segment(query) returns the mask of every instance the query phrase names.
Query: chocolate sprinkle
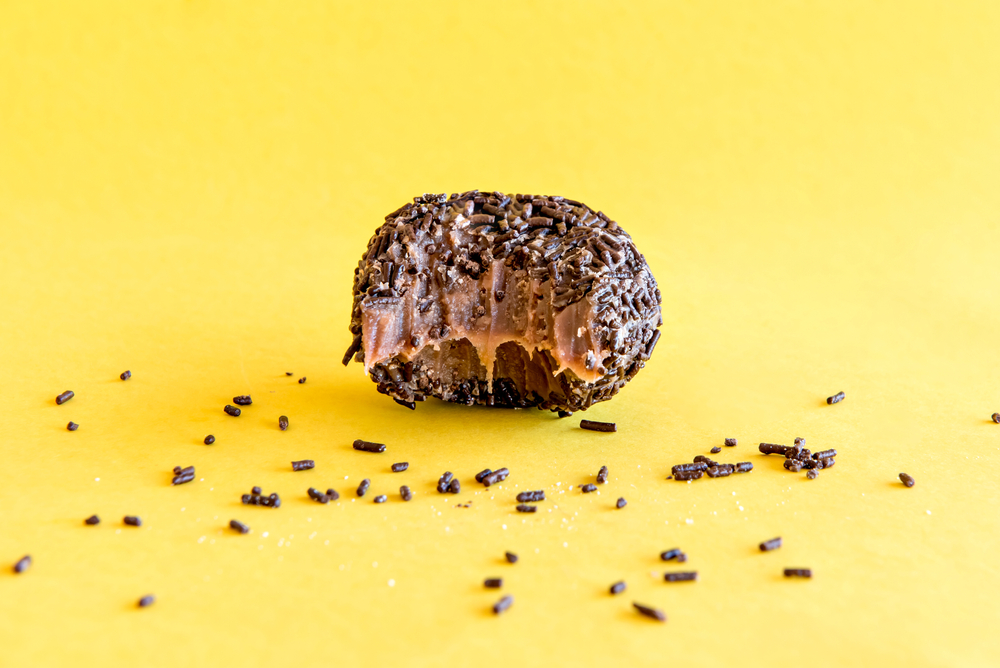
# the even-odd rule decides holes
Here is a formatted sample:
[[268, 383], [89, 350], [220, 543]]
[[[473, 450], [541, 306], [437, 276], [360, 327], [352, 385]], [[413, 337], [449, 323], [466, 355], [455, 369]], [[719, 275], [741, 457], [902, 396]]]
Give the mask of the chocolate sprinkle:
[[408, 468], [408, 462], [398, 462], [400, 463], [395, 463], [391, 465], [391, 470], [396, 473], [406, 471]]
[[65, 391], [64, 393], [60, 394], [56, 398], [56, 402], [58, 406], [72, 399], [76, 394], [72, 391]]
[[832, 396], [827, 398], [827, 404], [835, 404], [840, 402], [844, 400], [846, 396], [844, 392], [842, 391]]
[[130, 379], [132, 375], [130, 370], [127, 370], [120, 374], [120, 379], [123, 381]]
[[992, 414], [991, 418], [994, 423], [996, 423], [1000, 424], [1000, 413], [995, 413], [993, 414]]
[[633, 602], [634, 608], [642, 615], [661, 622], [667, 622], [667, 615], [661, 610], [654, 608], [635, 602]]
[[681, 471], [673, 474], [673, 479], [679, 481], [684, 481], [697, 480], [703, 476], [703, 472], [700, 470], [695, 470], [691, 471]]
[[356, 493], [358, 497], [363, 497], [368, 490], [370, 486], [370, 479], [367, 478], [362, 480], [357, 489]]
[[126, 516], [122, 519], [125, 525], [138, 527], [142, 525], [142, 522], [140, 518], [136, 516]]
[[664, 574], [664, 580], [668, 582], [680, 582], [697, 581], [698, 575], [696, 571], [690, 572], [669, 572]]
[[597, 490], [597, 486], [592, 483], [585, 484], [581, 485], [580, 484], [580, 488], [583, 493], [588, 493], [593, 492]]
[[485, 477], [492, 473], [492, 470], [487, 468], [480, 472], [476, 474], [475, 479], [477, 483], [482, 483]]
[[100, 523], [100, 517], [95, 514], [83, 520], [86, 525], [96, 525]]
[[818, 473], [816, 469], [812, 469], [807, 471], [806, 477], [811, 480], [815, 479], [818, 477]]
[[239, 417], [241, 414], [241, 410], [234, 406], [227, 404], [224, 409], [224, 412], [229, 415], [235, 417]]
[[209, 434], [205, 437], [204, 442], [206, 445], [210, 445], [214, 444], [216, 439], [215, 439], [214, 435]]
[[292, 461], [291, 463], [293, 471], [299, 471], [312, 469], [316, 466], [314, 460], [302, 460], [298, 461]]
[[460, 493], [461, 489], [460, 481], [456, 478], [453, 478], [449, 484], [447, 489], [448, 493], [455, 494]]
[[906, 487], [912, 487], [915, 485], [915, 481], [913, 477], [906, 473], [900, 473], [899, 478]]
[[580, 426], [582, 429], [601, 432], [616, 432], [616, 424], [614, 423], [601, 422], [586, 420], [581, 420]]
[[487, 487], [502, 481], [506, 479], [509, 474], [509, 470], [504, 467], [492, 472], [483, 478], [482, 483]]
[[79, 426], [77, 423], [70, 421], [67, 425], [67, 430], [71, 431], [75, 431], [77, 430]]
[[404, 485], [400, 487], [400, 494], [403, 501], [410, 501], [412, 498], [412, 493], [409, 487]]
[[487, 588], [501, 588], [503, 582], [501, 578], [488, 578], [484, 580], [484, 586]]
[[760, 543], [759, 547], [760, 551], [765, 552], [774, 550], [780, 548], [782, 545], [782, 537], [776, 537]]
[[287, 416], [283, 415], [279, 417], [278, 424], [280, 430], [284, 431], [288, 429], [289, 425], [289, 420]]
[[519, 558], [517, 554], [507, 551], [505, 554], [505, 558], [509, 563], [513, 564], [517, 562]]
[[18, 574], [22, 573], [28, 569], [32, 564], [32, 559], [30, 555], [26, 555], [17, 561], [13, 568], [14, 573]]
[[740, 462], [735, 465], [734, 473], [744, 473], [749, 472], [753, 470], [753, 464], [750, 462]]
[[624, 508], [627, 504], [626, 498], [622, 497], [621, 497], [617, 500], [616, 504], [616, 508], [620, 509]]
[[253, 401], [249, 395], [241, 395], [233, 398], [233, 402], [238, 405], [242, 406], [251, 405]]
[[302, 377], [298, 379], [298, 383], [300, 384], [304, 384], [306, 381], [306, 377]]
[[617, 595], [623, 593], [626, 589], [626, 584], [623, 580], [615, 583], [611, 586], [609, 590], [611, 595]]
[[230, 528], [235, 530], [242, 534], [246, 534], [250, 532], [250, 528], [245, 524], [235, 519], [231, 519], [229, 524]]
[[721, 448], [717, 446], [716, 447], [712, 447], [710, 451], [713, 454], [717, 454], [721, 452]]
[[387, 501], [387, 496], [383, 494], [384, 495], [379, 495], [377, 496], [373, 499], [374, 503], [379, 503], [379, 504], [383, 503]]
[[155, 596], [151, 595], [146, 595], [139, 599], [138, 604], [139, 607], [147, 607], [151, 605], [155, 602]]
[[675, 548], [662, 552], [660, 555], [661, 560], [666, 561], [670, 561], [678, 558], [683, 554], [681, 548]]
[[454, 476], [450, 471], [446, 471], [439, 479], [437, 485], [437, 491], [440, 493], [447, 493], [451, 482]]
[[603, 484], [607, 483], [609, 472], [607, 466], [602, 466], [599, 471], [597, 475], [597, 483]]
[[374, 453], [381, 453], [386, 451], [386, 445], [364, 441], [360, 439], [358, 439], [353, 442], [353, 448], [356, 450]]
[[728, 447], [735, 447], [737, 444], [737, 439], [735, 438], [725, 438], [724, 441], [724, 445]]
[[519, 493], [515, 499], [519, 502], [536, 502], [543, 501], [546, 499], [544, 490], [537, 490], [535, 491], [527, 491]]
[[493, 612], [498, 615], [504, 612], [509, 609], [512, 605], [514, 601], [513, 597], [509, 595], [506, 595], [499, 600], [493, 607]]
[[537, 512], [538, 507], [533, 505], [520, 504], [516, 506], [516, 511], [523, 513], [533, 513]]
[[812, 578], [812, 570], [807, 568], [787, 568], [783, 570], [784, 577], [793, 577]]
[[774, 454], [785, 455], [790, 448], [788, 446], [766, 443], [760, 443], [759, 448], [760, 452], [766, 455], [769, 454]]

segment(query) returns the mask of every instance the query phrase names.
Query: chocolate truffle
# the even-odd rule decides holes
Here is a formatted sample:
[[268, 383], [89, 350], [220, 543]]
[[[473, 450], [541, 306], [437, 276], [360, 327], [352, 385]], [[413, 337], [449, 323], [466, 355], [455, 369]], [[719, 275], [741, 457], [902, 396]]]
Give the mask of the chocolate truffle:
[[628, 235], [615, 221], [579, 202], [561, 197], [471, 191], [460, 194], [425, 194], [388, 215], [371, 239], [355, 273], [350, 330], [354, 337], [342, 362], [360, 361], [380, 391], [407, 406], [430, 395], [456, 403], [518, 408], [535, 406], [553, 411], [577, 411], [611, 398], [646, 364], [660, 335], [660, 292], [647, 264]]

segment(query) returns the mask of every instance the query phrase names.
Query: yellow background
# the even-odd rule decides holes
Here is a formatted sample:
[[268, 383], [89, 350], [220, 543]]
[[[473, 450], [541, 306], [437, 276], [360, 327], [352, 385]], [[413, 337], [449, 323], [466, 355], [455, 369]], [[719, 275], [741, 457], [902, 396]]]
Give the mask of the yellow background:
[[[24, 575], [0, 572], [0, 663], [162, 665], [735, 665], [999, 665], [1000, 429], [988, 416], [1000, 408], [1000, 5], [995, 2], [498, 2], [24, 2], [0, 3], [0, 490], [0, 563], [31, 553], [36, 564]], [[644, 251], [663, 292], [664, 335], [650, 364], [614, 401], [595, 406], [586, 417], [618, 422], [617, 435], [591, 434], [542, 412], [466, 408], [428, 401], [411, 414], [377, 393], [358, 365], [344, 369], [352, 269], [381, 218], [416, 194], [477, 188], [575, 197], [616, 217]], [[838, 465], [812, 482], [755, 453], [759, 441], [788, 443], [796, 436], [839, 451]], [[752, 474], [687, 484], [664, 480], [671, 465], [703, 453], [729, 435], [741, 441], [722, 461], [754, 461]], [[702, 578], [694, 585], [665, 585], [658, 552], [679, 545]], [[515, 492], [537, 487], [550, 495], [535, 517], [513, 513]], [[241, 506], [238, 498], [255, 484], [284, 498], [279, 510]], [[470, 479], [478, 469], [503, 465], [513, 471], [506, 485], [485, 492]], [[500, 596], [480, 582], [501, 575], [516, 605], [499, 619], [488, 608]], [[443, 470], [459, 473], [464, 492], [456, 498], [432, 491]], [[603, 463], [612, 473], [599, 495], [562, 490], [591, 480]], [[662, 626], [634, 614], [633, 599], [664, 608], [670, 620]], [[322, 507], [304, 497], [307, 486], [339, 489], [341, 502]], [[356, 453], [349, 445], [358, 436], [389, 444], [385, 456]], [[195, 464], [198, 481], [173, 489], [170, 469]], [[220, 410], [242, 392], [255, 399], [238, 420]], [[784, 581], [785, 566], [812, 566], [813, 581]], [[782, 550], [761, 555], [756, 544], [779, 534]], [[363, 476], [373, 480], [369, 496], [355, 501], [352, 491]], [[289, 461], [315, 458], [316, 470], [292, 474]], [[253, 527], [245, 537], [225, 528], [233, 516]], [[611, 598], [607, 586], [625, 578], [628, 593]], [[125, 513], [143, 517], [140, 530], [120, 525]], [[68, 388], [77, 398], [57, 408], [53, 397]], [[152, 609], [134, 608], [146, 592], [159, 597]], [[400, 484], [414, 487], [414, 502], [398, 501]], [[840, 389], [847, 401], [828, 407], [823, 400]], [[501, 561], [508, 548], [522, 555], [515, 567]], [[913, 474], [917, 487], [902, 488], [898, 472]], [[387, 472], [400, 459], [411, 462], [407, 473]]]

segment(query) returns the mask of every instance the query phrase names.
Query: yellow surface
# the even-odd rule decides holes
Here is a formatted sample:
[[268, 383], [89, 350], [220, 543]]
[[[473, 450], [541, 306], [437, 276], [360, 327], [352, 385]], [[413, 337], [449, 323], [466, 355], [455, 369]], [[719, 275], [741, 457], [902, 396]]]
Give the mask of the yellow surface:
[[[994, 666], [1000, 664], [998, 426], [1000, 350], [1000, 5], [995, 2], [847, 2], [564, 3], [46, 2], [0, 3], [0, 453], [0, 563], [31, 553], [35, 565], [24, 575], [0, 574], [0, 662], [4, 665], [585, 665], [859, 665]], [[418, 193], [478, 188], [571, 195], [612, 214], [643, 249], [663, 291], [664, 335], [650, 365], [615, 399], [586, 414], [620, 425], [615, 435], [591, 434], [548, 414], [424, 404], [411, 414], [377, 393], [358, 365], [344, 369], [352, 269], [381, 217]], [[687, 484], [664, 480], [670, 466], [707, 451], [730, 435], [741, 441], [719, 459], [755, 463], [753, 474]], [[758, 441], [791, 442], [839, 450], [838, 465], [812, 482], [755, 453]], [[683, 547], [702, 579], [693, 585], [665, 585], [659, 551]], [[550, 496], [536, 516], [514, 514], [514, 492], [537, 487]], [[241, 506], [238, 498], [256, 484], [283, 497], [279, 510]], [[516, 605], [500, 619], [488, 610], [501, 593], [482, 589], [488, 576], [501, 576]], [[485, 465], [512, 469], [508, 483], [484, 492], [470, 477]], [[602, 463], [611, 467], [611, 483], [586, 497], [569, 487], [591, 481]], [[443, 470], [458, 472], [464, 491], [456, 498], [432, 491]], [[341, 502], [322, 507], [304, 497], [307, 486], [339, 489]], [[349, 445], [357, 436], [388, 443], [386, 455], [357, 454]], [[197, 482], [173, 489], [169, 471], [176, 465], [196, 465]], [[636, 616], [633, 599], [666, 609], [666, 626]], [[241, 392], [255, 400], [238, 420], [220, 410]], [[785, 566], [813, 567], [813, 581], [784, 581]], [[779, 534], [782, 550], [761, 555], [756, 544]], [[315, 458], [316, 470], [292, 474], [289, 461]], [[355, 500], [352, 490], [364, 476], [372, 479], [371, 495]], [[245, 537], [225, 528], [233, 516], [253, 527]], [[625, 578], [628, 593], [612, 598], [606, 588]], [[125, 513], [143, 517], [141, 529], [121, 526]], [[416, 490], [411, 504], [397, 499], [401, 483]], [[134, 607], [146, 592], [158, 596], [152, 609]], [[68, 388], [77, 398], [57, 407], [53, 397]], [[828, 407], [823, 398], [840, 390], [848, 400]], [[900, 486], [900, 470], [917, 478], [913, 490]], [[504, 549], [522, 555], [514, 567], [501, 561]], [[407, 473], [387, 472], [400, 459], [411, 462]]]

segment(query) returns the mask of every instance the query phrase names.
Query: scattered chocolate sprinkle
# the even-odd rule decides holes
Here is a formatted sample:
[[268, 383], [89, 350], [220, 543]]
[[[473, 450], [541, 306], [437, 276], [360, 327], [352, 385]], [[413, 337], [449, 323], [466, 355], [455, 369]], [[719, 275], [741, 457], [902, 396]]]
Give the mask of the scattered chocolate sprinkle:
[[[692, 463], [680, 464], [672, 466], [672, 474], [676, 475], [679, 473], [684, 473], [702, 471], [707, 471], [709, 467], [709, 464], [703, 461], [699, 461]], [[716, 463], [712, 462], [713, 466]]]
[[735, 438], [725, 438], [724, 441], [724, 445], [728, 447], [735, 447], [737, 444], [737, 439]]
[[484, 586], [487, 588], [502, 588], [502, 578], [488, 578], [484, 580]]
[[132, 375], [130, 370], [127, 370], [120, 374], [120, 379], [123, 381], [130, 379]]
[[370, 486], [370, 479], [366, 479], [368, 478], [362, 480], [357, 489], [356, 493], [358, 497], [363, 497], [369, 488]]
[[808, 479], [812, 480], [818, 477], [818, 473], [816, 469], [812, 469], [807, 471], [806, 476]]
[[537, 512], [537, 506], [525, 504], [519, 504], [515, 507], [517, 511], [523, 513], [533, 513]]
[[810, 578], [812, 577], [812, 573], [811, 569], [805, 568], [786, 568], [783, 572], [785, 577], [795, 577]]
[[599, 471], [597, 475], [597, 482], [603, 484], [607, 483], [609, 472], [607, 466], [602, 466]]
[[505, 467], [493, 471], [482, 479], [482, 483], [487, 487], [502, 481], [508, 477], [510, 471]]
[[782, 545], [782, 537], [776, 537], [760, 543], [759, 547], [760, 551], [765, 552], [774, 550], [780, 548]]
[[138, 527], [142, 525], [142, 522], [140, 518], [136, 516], [125, 516], [123, 520], [125, 525]]
[[492, 470], [487, 468], [480, 472], [476, 474], [475, 479], [477, 483], [482, 483], [485, 477], [492, 473]]
[[624, 497], [620, 497], [617, 501], [615, 506], [619, 509], [624, 508], [627, 504], [627, 502]]
[[805, 447], [806, 441], [806, 439], [802, 437], [796, 437], [793, 442], [795, 446]]
[[899, 477], [903, 484], [907, 487], [912, 487], [915, 485], [915, 481], [913, 477], [906, 473], [900, 473]]
[[597, 486], [592, 483], [585, 484], [581, 485], [580, 484], [580, 488], [583, 493], [588, 493], [593, 492], [597, 490]]
[[681, 554], [677, 556], [676, 561], [680, 563], [685, 563], [688, 559], [687, 554], [682, 552]]
[[253, 401], [249, 395], [241, 395], [233, 398], [233, 402], [238, 405], [242, 406], [251, 405]]
[[730, 464], [719, 465], [710, 467], [706, 473], [710, 478], [727, 477], [734, 472], [734, 466]]
[[173, 473], [176, 475], [180, 475], [184, 473], [194, 473], [195, 471], [194, 466], [190, 466], [186, 467], [175, 466], [173, 469]]
[[205, 437], [204, 442], [206, 445], [210, 445], [214, 443], [215, 443], [216, 438], [215, 440], [215, 436], [210, 434]]
[[259, 495], [262, 493], [262, 489], [258, 486], [254, 486], [253, 488], [252, 486], [252, 494]]
[[832, 396], [827, 398], [827, 404], [833, 404], [838, 403], [844, 400], [846, 395], [843, 391], [842, 391]]
[[400, 463], [395, 463], [391, 465], [392, 472], [402, 472], [408, 470], [408, 462], [398, 462]]
[[100, 523], [100, 517], [95, 514], [84, 520], [85, 524], [90, 525], [96, 525]]
[[230, 416], [237, 417], [241, 415], [241, 410], [234, 406], [227, 404], [224, 409], [224, 412]]
[[661, 622], [667, 622], [667, 615], [661, 610], [643, 605], [634, 601], [633, 603], [634, 608], [642, 615]]
[[71, 431], [75, 431], [77, 430], [79, 426], [77, 423], [70, 421], [67, 425], [67, 430]]
[[280, 430], [284, 431], [288, 429], [289, 425], [289, 420], [287, 416], [283, 415], [279, 417], [278, 424]]
[[460, 493], [461, 489], [460, 481], [456, 478], [453, 478], [449, 484], [447, 489], [448, 493], [455, 494]]
[[558, 411], [558, 418], [565, 418], [570, 417], [574, 414], [570, 411], [567, 411], [562, 410]]
[[330, 499], [327, 495], [312, 487], [307, 489], [307, 495], [312, 499], [322, 504], [326, 504], [329, 503]]
[[450, 471], [445, 471], [439, 479], [437, 486], [437, 491], [440, 493], [447, 493], [449, 485], [454, 477]]
[[500, 614], [504, 612], [509, 609], [512, 605], [514, 601], [513, 597], [509, 595], [506, 595], [499, 600], [493, 607], [493, 612], [496, 614]]
[[294, 471], [299, 471], [312, 469], [316, 466], [314, 460], [301, 460], [291, 462], [293, 472]]
[[616, 424], [614, 423], [601, 422], [586, 420], [581, 420], [580, 426], [582, 429], [603, 432], [616, 432]]
[[507, 551], [505, 553], [505, 557], [508, 562], [512, 564], [516, 563], [520, 557], [514, 553]]
[[282, 504], [280, 498], [275, 492], [268, 496], [263, 496], [260, 487], [254, 486], [252, 490], [251, 494], [244, 494], [241, 498], [241, 502], [246, 505], [258, 505], [266, 507], [277, 508]]
[[245, 524], [235, 519], [232, 519], [229, 524], [230, 528], [234, 529], [238, 531], [242, 534], [250, 533], [250, 528]]
[[65, 391], [64, 393], [60, 394], [56, 398], [56, 402], [58, 406], [72, 399], [76, 394], [72, 391]]
[[387, 496], [383, 494], [377, 496], [373, 499], [374, 503], [379, 503], [379, 504], [383, 503], [387, 501]]
[[353, 448], [356, 450], [374, 453], [381, 453], [386, 451], [386, 445], [364, 441], [360, 439], [358, 439], [353, 442]]
[[527, 491], [519, 493], [515, 499], [519, 502], [536, 502], [543, 501], [546, 499], [544, 490], [536, 490], [534, 491]]
[[740, 462], [735, 465], [734, 473], [744, 473], [752, 471], [754, 465], [750, 462]]
[[690, 572], [669, 572], [664, 574], [664, 580], [668, 582], [678, 582], [697, 581], [698, 575], [696, 571]]
[[783, 463], [784, 468], [792, 472], [796, 473], [802, 470], [802, 463], [797, 460], [791, 459], [786, 459]]
[[679, 481], [684, 481], [697, 480], [703, 476], [703, 472], [700, 470], [695, 470], [693, 471], [684, 471], [678, 472], [673, 474], [673, 479]]
[[812, 454], [811, 457], [816, 460], [829, 458], [832, 457], [836, 457], [837, 453], [836, 449], [828, 449]]
[[619, 581], [610, 586], [610, 594], [617, 595], [623, 593], [626, 589], [626, 583], [623, 581]]
[[[696, 455], [693, 460], [694, 463], [703, 463], [707, 466], [705, 468], [700, 470], [707, 470], [707, 468], [713, 466], [717, 465], [719, 464], [707, 456], [701, 455]], [[698, 470], [700, 469], [692, 469], [694, 470]]]
[[285, 375], [288, 376], [293, 376], [293, 372], [285, 372]]
[[717, 454], [721, 452], [721, 448], [716, 446], [717, 447], [712, 447], [710, 451], [713, 454]]
[[302, 377], [298, 379], [298, 383], [300, 384], [304, 384], [306, 381], [306, 377]]
[[822, 464], [822, 466], [817, 466], [817, 468], [832, 468], [835, 464], [835, 458], [824, 458], [819, 460], [818, 459], [818, 463]]
[[996, 423], [1000, 423], [1000, 413], [993, 413], [991, 417], [992, 421]]
[[147, 607], [151, 605], [155, 602], [155, 596], [151, 595], [146, 595], [139, 599], [138, 604], [139, 607]]
[[14, 573], [20, 574], [27, 570], [32, 564], [32, 559], [30, 555], [26, 555], [17, 561], [13, 568]]
[[409, 487], [404, 485], [400, 487], [400, 492], [401, 498], [405, 501], [410, 501], [412, 498], [412, 493]]
[[774, 454], [785, 455], [790, 448], [788, 446], [766, 443], [760, 443], [759, 448], [760, 452], [766, 455], [769, 454]]
[[679, 557], [683, 554], [680, 548], [675, 548], [662, 552], [660, 555], [661, 560], [666, 561], [670, 561], [675, 559]]
[[172, 478], [172, 485], [178, 485], [187, 483], [193, 481], [195, 477], [194, 466], [179, 471], [175, 470], [176, 475]]
[[337, 491], [332, 488], [328, 488], [325, 494], [330, 501], [334, 501], [338, 500], [340, 495]]

